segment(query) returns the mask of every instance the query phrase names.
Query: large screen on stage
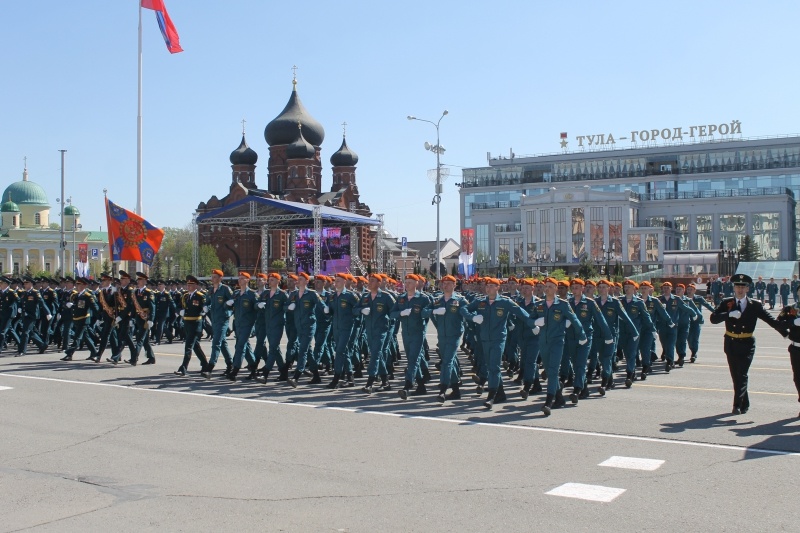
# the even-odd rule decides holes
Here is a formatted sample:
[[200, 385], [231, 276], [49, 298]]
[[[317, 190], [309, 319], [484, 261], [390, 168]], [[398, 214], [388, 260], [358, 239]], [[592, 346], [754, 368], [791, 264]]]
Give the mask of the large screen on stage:
[[[342, 235], [341, 228], [323, 228], [320, 246], [321, 266], [319, 274], [331, 275], [342, 272], [347, 272], [350, 266], [350, 234]], [[296, 231], [295, 240], [295, 253], [297, 268], [297, 272], [304, 272], [314, 276], [314, 255], [315, 237], [313, 229], [301, 229]]]

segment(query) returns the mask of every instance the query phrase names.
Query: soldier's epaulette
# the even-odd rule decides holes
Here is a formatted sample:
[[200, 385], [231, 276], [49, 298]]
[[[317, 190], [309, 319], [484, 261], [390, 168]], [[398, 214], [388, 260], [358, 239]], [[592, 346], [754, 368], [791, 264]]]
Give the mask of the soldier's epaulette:
[[[201, 289], [200, 289], [195, 292], [200, 296], [206, 296], [207, 292]], [[189, 294], [187, 290], [186, 294]]]

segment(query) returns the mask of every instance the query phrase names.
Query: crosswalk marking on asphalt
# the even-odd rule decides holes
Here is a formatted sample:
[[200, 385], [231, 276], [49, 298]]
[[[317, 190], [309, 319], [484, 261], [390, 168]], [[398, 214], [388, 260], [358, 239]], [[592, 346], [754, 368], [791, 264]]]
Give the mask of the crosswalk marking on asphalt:
[[12, 388], [13, 387], [1, 386], [0, 387], [0, 391], [5, 390], [11, 390]]
[[590, 501], [603, 502], [607, 503], [612, 501], [626, 491], [626, 489], [616, 488], [597, 485], [592, 485], [577, 483], [566, 483], [545, 493], [548, 495], [559, 496], [570, 498], [581, 499]]
[[662, 460], [641, 458], [613, 456], [608, 459], [598, 464], [598, 466], [637, 470], [652, 471], [656, 470], [666, 461]]

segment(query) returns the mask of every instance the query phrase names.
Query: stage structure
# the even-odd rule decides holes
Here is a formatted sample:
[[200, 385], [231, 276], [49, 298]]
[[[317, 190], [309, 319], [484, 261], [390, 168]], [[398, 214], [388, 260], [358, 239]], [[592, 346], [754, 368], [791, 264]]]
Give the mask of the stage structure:
[[[199, 225], [242, 229], [247, 232], [261, 232], [261, 245], [260, 270], [267, 273], [270, 263], [270, 254], [269, 238], [271, 230], [288, 230], [292, 231], [313, 228], [313, 274], [322, 271], [322, 260], [321, 247], [325, 228], [351, 228], [381, 226], [381, 220], [368, 217], [332, 207], [249, 195], [217, 210], [195, 215], [194, 225], [195, 243], [199, 242], [197, 235]], [[352, 251], [358, 249], [357, 243], [353, 242], [360, 232], [352, 231], [349, 238], [350, 261], [348, 270], [355, 274], [366, 275], [366, 270], [360, 257]]]

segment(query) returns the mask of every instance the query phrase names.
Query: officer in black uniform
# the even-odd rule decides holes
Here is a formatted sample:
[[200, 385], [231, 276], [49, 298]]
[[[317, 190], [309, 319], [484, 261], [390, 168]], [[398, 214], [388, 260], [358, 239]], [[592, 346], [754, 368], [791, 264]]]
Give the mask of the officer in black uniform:
[[781, 325], [788, 329], [789, 334], [788, 339], [790, 343], [788, 348], [795, 386], [798, 392], [798, 402], [800, 402], [800, 293], [800, 284], [794, 294], [795, 303], [790, 306], [785, 306], [779, 314], [777, 318]]
[[752, 281], [751, 277], [744, 274], [735, 274], [731, 279], [734, 289], [734, 296], [722, 300], [711, 315], [710, 320], [712, 324], [725, 323], [724, 348], [733, 382], [734, 398], [732, 414], [743, 414], [748, 411], [750, 404], [747, 391], [748, 373], [755, 351], [755, 338], [753, 334], [758, 318], [764, 321], [785, 337], [787, 336], [786, 327], [771, 316], [764, 308], [759, 300], [747, 298], [748, 289]]

